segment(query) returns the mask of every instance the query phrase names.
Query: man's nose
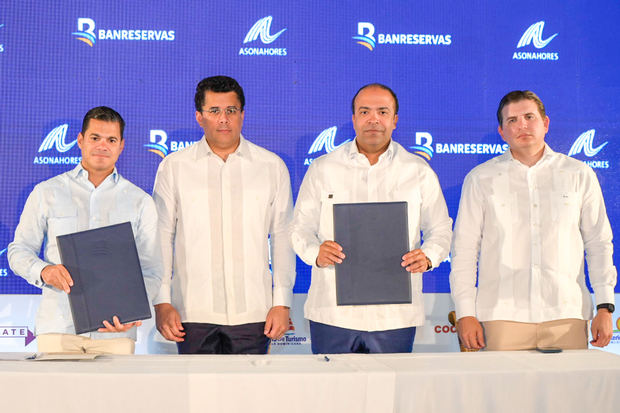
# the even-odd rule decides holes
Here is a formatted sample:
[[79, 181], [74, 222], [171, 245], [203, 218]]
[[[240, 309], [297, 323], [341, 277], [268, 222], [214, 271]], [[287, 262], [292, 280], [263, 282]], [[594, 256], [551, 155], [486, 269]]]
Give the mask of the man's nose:
[[102, 139], [97, 142], [96, 148], [100, 150], [109, 150], [109, 144], [106, 140]]
[[229, 115], [227, 115], [225, 111], [223, 111], [219, 114], [218, 119], [218, 123], [220, 123], [224, 124], [229, 123]]

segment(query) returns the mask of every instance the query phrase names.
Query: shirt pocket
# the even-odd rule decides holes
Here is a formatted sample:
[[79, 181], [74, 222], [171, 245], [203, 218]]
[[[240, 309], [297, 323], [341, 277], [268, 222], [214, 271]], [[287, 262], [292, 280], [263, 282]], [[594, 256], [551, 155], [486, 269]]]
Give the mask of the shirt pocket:
[[560, 223], [563, 225], [578, 225], [580, 217], [580, 200], [578, 192], [564, 191], [556, 191], [551, 193], [551, 213], [552, 221], [556, 223]]
[[518, 203], [517, 195], [513, 193], [508, 194], [498, 195], [490, 195], [488, 199], [488, 207], [491, 218], [490, 222], [494, 222], [498, 227], [519, 222]]
[[77, 222], [78, 218], [77, 213], [77, 208], [71, 204], [66, 206], [51, 208], [48, 220], [48, 238], [55, 241], [55, 237], [57, 236], [69, 234], [77, 232]]

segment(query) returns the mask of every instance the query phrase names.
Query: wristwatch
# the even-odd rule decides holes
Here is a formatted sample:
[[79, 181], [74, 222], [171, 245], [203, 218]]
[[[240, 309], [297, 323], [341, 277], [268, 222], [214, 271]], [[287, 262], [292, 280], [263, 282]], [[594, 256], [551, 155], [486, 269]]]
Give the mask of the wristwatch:
[[603, 303], [596, 306], [597, 310], [603, 309], [607, 309], [610, 313], [613, 313], [615, 309], [615, 308], [614, 304], [608, 303]]
[[426, 258], [427, 263], [427, 267], [426, 271], [428, 271], [432, 269], [433, 267], [431, 260], [427, 257]]

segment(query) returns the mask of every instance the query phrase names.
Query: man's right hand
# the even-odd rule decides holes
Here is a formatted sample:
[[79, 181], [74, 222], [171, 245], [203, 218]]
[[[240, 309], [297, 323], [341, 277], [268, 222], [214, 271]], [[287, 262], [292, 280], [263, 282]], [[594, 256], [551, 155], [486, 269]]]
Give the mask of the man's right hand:
[[333, 241], [324, 241], [320, 246], [318, 255], [316, 259], [316, 263], [318, 267], [325, 267], [336, 263], [340, 264], [345, 257], [345, 255], [342, 251], [342, 247], [337, 243]]
[[156, 325], [158, 330], [164, 338], [171, 341], [180, 342], [184, 341], [183, 336], [186, 334], [182, 325], [180, 316], [177, 310], [169, 303], [162, 303], [154, 306], [156, 315]]
[[476, 317], [471, 316], [459, 318], [457, 325], [457, 330], [463, 346], [468, 349], [480, 349], [486, 346], [485, 345], [482, 326]]
[[73, 285], [73, 281], [67, 269], [63, 265], [57, 264], [59, 265], [49, 265], [43, 268], [41, 272], [41, 278], [44, 283], [52, 286], [69, 294], [70, 293], [70, 289]]

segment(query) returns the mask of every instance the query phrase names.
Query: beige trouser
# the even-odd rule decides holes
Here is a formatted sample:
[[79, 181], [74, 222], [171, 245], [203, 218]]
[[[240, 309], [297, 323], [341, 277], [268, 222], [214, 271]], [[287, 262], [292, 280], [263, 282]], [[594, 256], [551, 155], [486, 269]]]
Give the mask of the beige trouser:
[[587, 321], [576, 319], [562, 319], [540, 323], [528, 323], [498, 320], [482, 322], [487, 350], [525, 350], [546, 347], [555, 347], [563, 349], [586, 349], [588, 345]]
[[38, 352], [54, 353], [58, 352], [71, 353], [110, 354], [133, 354], [135, 349], [135, 341], [129, 338], [99, 339], [93, 339], [77, 335], [49, 333], [51, 334], [41, 334], [37, 336]]

